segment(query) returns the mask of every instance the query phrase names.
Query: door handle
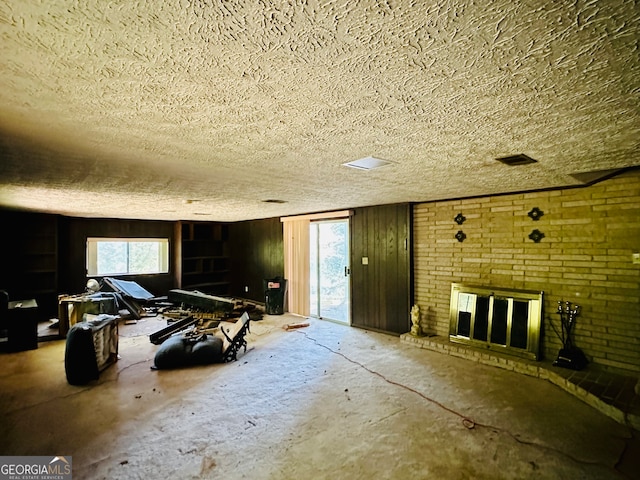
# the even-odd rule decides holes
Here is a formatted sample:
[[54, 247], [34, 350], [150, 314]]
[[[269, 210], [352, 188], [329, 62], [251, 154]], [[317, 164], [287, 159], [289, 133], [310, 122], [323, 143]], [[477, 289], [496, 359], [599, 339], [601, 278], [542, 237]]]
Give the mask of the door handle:
[[350, 275], [350, 270], [347, 265], [346, 267], [345, 265], [344, 270], [344, 275], [345, 277], [349, 275]]

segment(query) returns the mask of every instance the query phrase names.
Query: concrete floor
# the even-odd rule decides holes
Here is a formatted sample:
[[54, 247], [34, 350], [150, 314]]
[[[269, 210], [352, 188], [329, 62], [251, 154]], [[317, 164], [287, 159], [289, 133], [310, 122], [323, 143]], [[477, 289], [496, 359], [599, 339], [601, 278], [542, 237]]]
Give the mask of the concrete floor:
[[1, 355], [0, 386], [0, 455], [64, 455], [73, 457], [73, 479], [129, 478], [372, 479], [556, 479], [638, 478], [638, 433], [620, 424], [547, 381], [404, 344], [398, 338], [312, 319], [310, 327], [286, 332], [281, 326], [301, 320], [298, 316], [268, 316], [252, 325], [248, 352], [233, 363], [165, 371], [151, 371], [156, 346], [146, 336], [161, 324], [151, 318], [131, 329], [121, 327], [120, 360], [102, 373], [99, 380], [81, 388], [67, 384], [64, 369], [64, 340], [41, 343], [37, 350]]

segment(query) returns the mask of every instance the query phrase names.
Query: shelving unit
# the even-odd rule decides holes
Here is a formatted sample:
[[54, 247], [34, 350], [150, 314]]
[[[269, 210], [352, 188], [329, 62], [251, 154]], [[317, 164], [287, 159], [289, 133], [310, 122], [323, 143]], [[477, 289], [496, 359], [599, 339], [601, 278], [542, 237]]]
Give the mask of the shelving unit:
[[58, 276], [58, 224], [57, 217], [52, 215], [25, 214], [15, 221], [20, 225], [12, 224], [15, 231], [11, 239], [12, 245], [13, 259], [18, 267], [11, 270], [5, 281], [12, 300], [29, 299], [34, 298], [38, 305], [38, 318], [54, 318], [57, 312]]
[[182, 248], [182, 266], [181, 288], [187, 290], [194, 290], [213, 295], [228, 295], [230, 286], [230, 265], [228, 241], [228, 224], [205, 222], [181, 222]]

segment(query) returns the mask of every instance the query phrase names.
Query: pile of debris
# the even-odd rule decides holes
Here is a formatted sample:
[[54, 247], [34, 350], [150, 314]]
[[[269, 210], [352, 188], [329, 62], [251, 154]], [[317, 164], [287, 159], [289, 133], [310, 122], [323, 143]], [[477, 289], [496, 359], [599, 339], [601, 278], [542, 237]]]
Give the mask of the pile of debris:
[[[103, 281], [114, 292], [100, 294], [107, 295], [109, 299], [115, 299], [115, 303], [108, 313], [117, 313], [128, 323], [135, 323], [143, 317], [160, 316], [167, 320], [167, 326], [150, 335], [150, 341], [155, 344], [159, 344], [177, 332], [182, 332], [186, 337], [213, 334], [221, 321], [235, 323], [246, 313], [252, 321], [262, 320], [264, 313], [264, 306], [249, 302], [243, 299], [230, 298], [211, 295], [196, 291], [190, 291], [179, 289], [170, 290], [167, 297], [156, 297], [135, 282], [105, 277]], [[93, 295], [96, 295], [101, 286], [94, 279]], [[120, 311], [120, 306], [127, 309]]]
[[159, 308], [157, 312], [167, 319], [168, 326], [150, 335], [150, 343], [159, 344], [172, 335], [180, 331], [187, 330], [184, 335], [191, 336], [196, 336], [209, 333], [213, 333], [221, 321], [236, 323], [245, 312], [252, 321], [261, 320], [264, 314], [263, 308], [253, 303], [240, 299], [229, 298], [210, 295], [195, 291], [189, 291], [178, 289], [169, 291], [166, 305]]

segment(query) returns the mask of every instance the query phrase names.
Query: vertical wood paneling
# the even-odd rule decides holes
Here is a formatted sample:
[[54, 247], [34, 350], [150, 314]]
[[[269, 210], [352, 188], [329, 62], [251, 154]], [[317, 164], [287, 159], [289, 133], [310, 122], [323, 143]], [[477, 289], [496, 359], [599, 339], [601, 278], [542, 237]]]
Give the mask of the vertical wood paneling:
[[[405, 249], [405, 238], [410, 246], [410, 205], [400, 204], [356, 209], [351, 222], [352, 306], [352, 322], [354, 326], [398, 334], [407, 332], [410, 328], [409, 315], [411, 299], [411, 257], [409, 249]], [[368, 257], [369, 265], [362, 265], [362, 257]]]
[[169, 238], [171, 243], [170, 252], [170, 272], [166, 274], [142, 275], [131, 275], [126, 279], [138, 282], [145, 289], [157, 296], [166, 295], [169, 289], [175, 288], [175, 260], [177, 253], [175, 239], [175, 222], [138, 220], [101, 219], [65, 218], [60, 227], [61, 244], [60, 255], [60, 293], [73, 294], [84, 292], [86, 282], [86, 243], [87, 237], [102, 237], [125, 238], [129, 237], [150, 238]]
[[[13, 232], [7, 239], [0, 255], [0, 288], [8, 290], [12, 298], [36, 298], [43, 319], [57, 317], [58, 294], [76, 294], [84, 291], [86, 284], [86, 238], [92, 236], [101, 237], [164, 237], [172, 239], [171, 266], [175, 267], [174, 222], [106, 219], [94, 219], [74, 218], [48, 214], [37, 214], [24, 212], [0, 211], [0, 218], [3, 224], [11, 226]], [[138, 281], [142, 286], [158, 296], [165, 295], [170, 288], [174, 288], [175, 277], [174, 267], [168, 274], [130, 276], [131, 280]], [[35, 246], [41, 251], [33, 250]]]
[[42, 319], [53, 318], [57, 313], [57, 304], [59, 260], [58, 227], [59, 217], [55, 215], [0, 210], [0, 222], [5, 226], [3, 238], [3, 248], [0, 257], [0, 288], [8, 292], [10, 301], [34, 298], [38, 305], [38, 316]]
[[[231, 263], [231, 295], [252, 300], [263, 302], [264, 298], [263, 279], [284, 275], [284, 261], [283, 228], [279, 218], [271, 218], [258, 220], [239, 222], [230, 224], [229, 236]], [[247, 286], [249, 291], [244, 291]]]

